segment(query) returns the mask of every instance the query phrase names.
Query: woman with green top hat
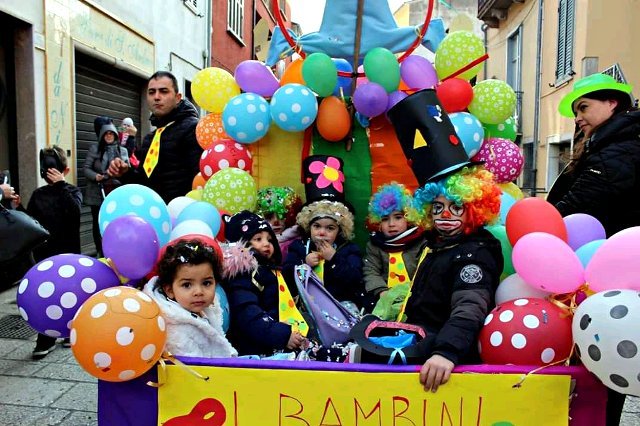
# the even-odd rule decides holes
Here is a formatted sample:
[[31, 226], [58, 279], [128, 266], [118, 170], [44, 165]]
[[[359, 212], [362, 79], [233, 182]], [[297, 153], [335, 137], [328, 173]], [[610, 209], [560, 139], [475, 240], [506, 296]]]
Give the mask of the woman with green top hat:
[[[551, 188], [547, 198], [564, 216], [576, 213], [584, 213], [592, 215], [602, 223], [608, 237], [624, 229], [640, 225], [640, 148], [640, 111], [634, 107], [630, 94], [633, 87], [618, 82], [610, 76], [598, 73], [578, 80], [574, 85], [573, 90], [562, 99], [559, 106], [560, 115], [575, 119], [576, 131], [574, 151], [570, 162]], [[609, 389], [606, 416], [606, 426], [618, 425], [626, 396]]]

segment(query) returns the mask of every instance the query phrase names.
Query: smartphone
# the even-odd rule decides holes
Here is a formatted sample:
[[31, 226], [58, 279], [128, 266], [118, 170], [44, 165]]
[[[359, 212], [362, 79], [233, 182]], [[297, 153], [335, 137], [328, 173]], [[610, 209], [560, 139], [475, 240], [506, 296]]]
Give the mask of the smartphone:
[[0, 173], [2, 177], [3, 184], [7, 184], [11, 185], [10, 172], [9, 170], [2, 170]]

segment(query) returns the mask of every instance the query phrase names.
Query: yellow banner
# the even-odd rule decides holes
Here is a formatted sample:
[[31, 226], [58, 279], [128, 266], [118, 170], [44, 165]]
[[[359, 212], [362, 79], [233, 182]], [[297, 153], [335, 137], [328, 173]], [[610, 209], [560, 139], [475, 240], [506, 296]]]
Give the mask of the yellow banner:
[[158, 389], [159, 425], [170, 426], [429, 426], [479, 426], [568, 425], [570, 375], [529, 375], [520, 387], [513, 387], [523, 376], [518, 374], [453, 374], [449, 383], [443, 386], [435, 393], [425, 392], [419, 383], [417, 373], [383, 373], [344, 371], [277, 370], [215, 367], [189, 367], [210, 379], [204, 382], [181, 367], [168, 365], [165, 384]]

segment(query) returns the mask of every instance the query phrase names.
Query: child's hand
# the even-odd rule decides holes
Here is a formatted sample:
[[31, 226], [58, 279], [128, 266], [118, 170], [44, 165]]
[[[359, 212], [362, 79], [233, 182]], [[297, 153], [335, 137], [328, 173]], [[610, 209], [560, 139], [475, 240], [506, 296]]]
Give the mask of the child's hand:
[[305, 261], [309, 266], [313, 267], [317, 266], [322, 258], [320, 254], [317, 252], [311, 252], [305, 257]]
[[335, 255], [336, 251], [331, 244], [324, 240], [316, 240], [315, 242], [316, 246], [320, 253], [320, 256], [327, 261], [330, 261], [334, 255]]
[[292, 350], [302, 348], [303, 345], [306, 339], [299, 332], [295, 331], [293, 331], [290, 336], [288, 343], [286, 347]]
[[425, 362], [420, 371], [420, 378], [419, 376], [420, 383], [424, 385], [425, 391], [429, 391], [436, 392], [439, 386], [448, 382], [451, 372], [455, 366], [453, 362], [440, 355], [433, 355]]
[[16, 194], [11, 198], [11, 205], [13, 209], [16, 209], [21, 203], [21, 199], [20, 195]]
[[64, 175], [63, 173], [62, 173], [58, 170], [54, 168], [49, 168], [47, 171], [46, 176], [50, 182], [55, 183], [65, 180]]

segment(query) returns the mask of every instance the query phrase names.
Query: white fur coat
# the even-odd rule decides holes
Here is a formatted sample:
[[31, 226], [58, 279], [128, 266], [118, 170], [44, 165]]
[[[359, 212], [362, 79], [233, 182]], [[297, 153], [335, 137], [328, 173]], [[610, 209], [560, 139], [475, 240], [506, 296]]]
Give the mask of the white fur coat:
[[190, 312], [182, 307], [176, 302], [167, 298], [159, 289], [153, 290], [158, 277], [153, 277], [145, 286], [143, 291], [157, 302], [161, 310], [167, 326], [167, 336], [166, 349], [173, 354], [182, 356], [212, 358], [235, 357], [237, 352], [226, 338], [222, 328], [222, 310], [219, 305], [215, 303], [203, 310], [208, 320], [200, 317], [196, 317]]

